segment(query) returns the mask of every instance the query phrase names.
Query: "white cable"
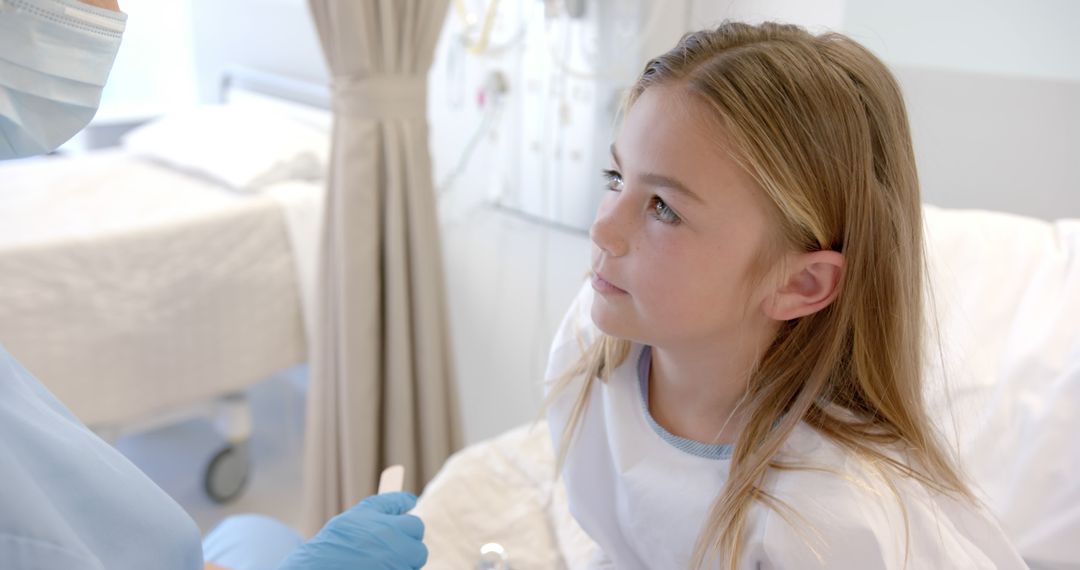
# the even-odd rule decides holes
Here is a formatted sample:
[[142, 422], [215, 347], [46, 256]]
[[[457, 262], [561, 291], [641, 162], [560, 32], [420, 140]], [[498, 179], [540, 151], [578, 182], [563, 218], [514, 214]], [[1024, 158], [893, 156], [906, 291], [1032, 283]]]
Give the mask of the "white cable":
[[502, 112], [504, 95], [495, 95], [491, 97], [491, 104], [483, 113], [479, 125], [470, 138], [455, 164], [444, 180], [436, 185], [436, 193], [440, 196], [447, 194], [458, 177], [463, 173], [480, 141], [488, 132], [492, 126], [497, 124]]
[[[526, 36], [527, 28], [524, 19], [519, 16], [519, 25], [517, 31], [512, 34], [509, 39], [499, 44], [492, 44], [490, 40], [494, 22], [501, 12], [498, 5], [498, 0], [491, 0], [484, 12], [484, 20], [478, 36], [474, 40], [473, 32], [477, 25], [474, 18], [465, 8], [463, 0], [456, 0], [454, 4], [455, 11], [462, 23], [460, 34], [461, 44], [469, 51], [478, 56], [499, 56], [519, 45]], [[523, 13], [523, 0], [518, 0], [518, 14]]]

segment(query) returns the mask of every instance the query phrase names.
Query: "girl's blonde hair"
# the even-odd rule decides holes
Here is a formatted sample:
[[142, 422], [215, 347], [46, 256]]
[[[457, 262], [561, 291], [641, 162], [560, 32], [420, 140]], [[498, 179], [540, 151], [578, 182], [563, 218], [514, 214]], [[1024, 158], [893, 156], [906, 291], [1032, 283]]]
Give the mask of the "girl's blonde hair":
[[[778, 451], [800, 421], [877, 467], [890, 479], [908, 476], [935, 491], [973, 500], [973, 496], [933, 427], [923, 398], [924, 260], [920, 194], [906, 111], [898, 84], [881, 60], [853, 40], [833, 32], [815, 36], [794, 25], [725, 22], [717, 27], [685, 35], [674, 49], [649, 61], [627, 98], [626, 109], [650, 86], [681, 86], [703, 103], [723, 128], [734, 159], [763, 189], [783, 249], [804, 252], [833, 250], [844, 253], [845, 265], [837, 299], [817, 313], [784, 323], [749, 377], [741, 430], [731, 459], [729, 478], [712, 507], [692, 556], [693, 569], [718, 554], [726, 567], [736, 568], [742, 552], [741, 537], [755, 499], [780, 512], [778, 501], [762, 489], [767, 470], [791, 468], [776, 461]], [[556, 380], [548, 402], [579, 378], [584, 378], [561, 441], [558, 462], [561, 469], [596, 378], [606, 382], [631, 351], [629, 341], [601, 334], [566, 373]], [[904, 460], [882, 451], [896, 449]]]

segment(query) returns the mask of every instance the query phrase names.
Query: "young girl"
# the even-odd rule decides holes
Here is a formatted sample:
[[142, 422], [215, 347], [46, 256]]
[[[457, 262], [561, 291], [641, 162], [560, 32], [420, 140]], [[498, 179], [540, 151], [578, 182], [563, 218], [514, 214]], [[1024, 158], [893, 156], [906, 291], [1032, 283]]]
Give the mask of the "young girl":
[[553, 344], [547, 377], [553, 382], [547, 413], [574, 516], [603, 551], [596, 565], [627, 569], [728, 568], [954, 569], [1026, 567], [994, 519], [977, 501], [934, 428], [923, 401], [924, 268], [920, 195], [905, 109], [897, 83], [883, 64], [863, 47], [838, 33], [815, 36], [792, 25], [725, 23], [717, 28], [686, 35], [674, 49], [649, 62], [631, 92], [606, 176], [609, 188], [590, 233], [594, 246], [591, 285], [578, 297]]

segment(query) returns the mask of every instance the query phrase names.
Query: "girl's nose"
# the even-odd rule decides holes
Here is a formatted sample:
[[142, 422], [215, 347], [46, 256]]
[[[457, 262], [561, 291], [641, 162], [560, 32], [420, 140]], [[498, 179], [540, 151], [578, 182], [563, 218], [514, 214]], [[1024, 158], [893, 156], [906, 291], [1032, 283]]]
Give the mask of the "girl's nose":
[[628, 249], [625, 227], [619, 220], [618, 196], [609, 195], [601, 203], [597, 211], [597, 215], [590, 229], [590, 237], [594, 244], [607, 254], [613, 257], [619, 257], [625, 254]]

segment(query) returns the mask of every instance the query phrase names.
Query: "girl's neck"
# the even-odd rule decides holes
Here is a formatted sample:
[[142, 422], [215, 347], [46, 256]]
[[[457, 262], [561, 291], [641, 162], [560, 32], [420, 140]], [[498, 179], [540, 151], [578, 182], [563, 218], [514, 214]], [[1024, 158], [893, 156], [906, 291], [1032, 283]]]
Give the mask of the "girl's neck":
[[648, 386], [650, 413], [655, 421], [672, 434], [695, 441], [720, 444], [734, 443], [741, 425], [740, 417], [746, 408], [739, 405], [744, 394], [751, 369], [764, 351], [771, 336], [742, 334], [731, 342], [712, 341], [707, 343], [653, 346]]

